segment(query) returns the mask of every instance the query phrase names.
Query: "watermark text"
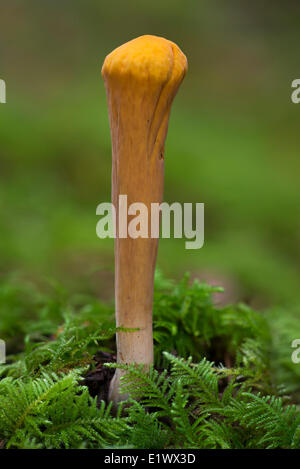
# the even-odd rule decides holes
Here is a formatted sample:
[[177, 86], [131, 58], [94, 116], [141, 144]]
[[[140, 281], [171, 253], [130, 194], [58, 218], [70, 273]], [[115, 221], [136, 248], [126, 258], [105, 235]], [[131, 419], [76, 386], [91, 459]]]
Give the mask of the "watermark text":
[[6, 346], [5, 341], [4, 341], [0, 339], [0, 364], [4, 364], [6, 361]]
[[300, 79], [294, 79], [292, 82], [291, 87], [296, 89], [292, 92], [291, 96], [291, 99], [294, 104], [296, 104], [300, 103]]
[[99, 204], [96, 210], [96, 214], [103, 217], [98, 221], [96, 228], [96, 233], [99, 238], [130, 238], [134, 239], [139, 238], [159, 238], [161, 233], [161, 238], [170, 238], [173, 230], [173, 238], [185, 238], [189, 240], [185, 242], [186, 249], [199, 249], [203, 247], [204, 243], [204, 203], [183, 203], [175, 202], [170, 205], [166, 202], [160, 203], [151, 203], [151, 207], [148, 208], [144, 203], [138, 202], [133, 203], [128, 206], [127, 199], [127, 195], [119, 195], [118, 205], [117, 209], [112, 203], [103, 203]]
[[0, 79], [0, 103], [5, 104], [6, 102], [6, 84], [4, 80], [2, 79]]

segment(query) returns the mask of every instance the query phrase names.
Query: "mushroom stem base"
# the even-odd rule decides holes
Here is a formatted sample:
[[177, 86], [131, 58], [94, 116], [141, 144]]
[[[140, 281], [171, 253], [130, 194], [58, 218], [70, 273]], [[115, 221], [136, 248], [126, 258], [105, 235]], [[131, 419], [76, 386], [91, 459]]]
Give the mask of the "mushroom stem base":
[[[139, 364], [143, 364], [145, 371], [149, 371], [149, 366], [153, 364], [153, 346], [152, 323], [152, 315], [150, 315], [151, 320], [148, 326], [137, 331], [127, 332], [117, 332], [117, 342], [118, 352], [117, 363], [130, 364], [134, 363]], [[116, 369], [115, 374], [110, 384], [108, 399], [116, 404], [124, 400], [128, 399], [129, 395], [122, 392], [121, 385], [122, 387], [121, 378], [126, 374], [126, 370], [120, 369]]]

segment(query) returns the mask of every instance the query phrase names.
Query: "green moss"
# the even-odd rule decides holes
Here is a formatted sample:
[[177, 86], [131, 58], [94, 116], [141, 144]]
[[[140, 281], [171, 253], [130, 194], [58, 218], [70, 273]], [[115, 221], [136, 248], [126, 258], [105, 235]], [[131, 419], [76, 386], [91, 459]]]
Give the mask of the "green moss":
[[[115, 352], [113, 306], [103, 304], [91, 297], [77, 295], [73, 297], [57, 286], [46, 294], [15, 279], [5, 280], [0, 285], [1, 337], [9, 342], [10, 353], [6, 364], [0, 366], [0, 439], [7, 448], [193, 448], [300, 448], [300, 417], [295, 405], [290, 406], [278, 386], [283, 375], [289, 380], [292, 388], [296, 378], [291, 370], [286, 374], [286, 362], [281, 360], [275, 368], [277, 331], [275, 319], [269, 327], [271, 313], [262, 315], [242, 304], [223, 307], [213, 306], [212, 294], [222, 289], [195, 281], [192, 285], [187, 274], [179, 284], [168, 281], [157, 271], [155, 282], [154, 313], [155, 367], [146, 375], [141, 369], [132, 365], [123, 381], [124, 391], [130, 391], [131, 405], [112, 415], [110, 407], [89, 395], [88, 388], [82, 385], [82, 376], [94, 369], [93, 358], [97, 350]], [[109, 368], [120, 365], [108, 364]], [[297, 404], [297, 395], [292, 395]]]

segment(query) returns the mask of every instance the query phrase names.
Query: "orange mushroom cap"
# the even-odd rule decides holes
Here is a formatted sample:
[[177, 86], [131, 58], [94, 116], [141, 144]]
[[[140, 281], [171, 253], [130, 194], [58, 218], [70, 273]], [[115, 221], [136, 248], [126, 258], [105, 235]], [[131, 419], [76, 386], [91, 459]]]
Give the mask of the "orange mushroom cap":
[[117, 76], [121, 78], [128, 76], [136, 80], [158, 82], [163, 85], [170, 81], [179, 85], [186, 73], [187, 69], [187, 59], [178, 46], [174, 43], [164, 38], [151, 35], [144, 35], [130, 41], [117, 48], [108, 55], [105, 60], [102, 69], [103, 78]]

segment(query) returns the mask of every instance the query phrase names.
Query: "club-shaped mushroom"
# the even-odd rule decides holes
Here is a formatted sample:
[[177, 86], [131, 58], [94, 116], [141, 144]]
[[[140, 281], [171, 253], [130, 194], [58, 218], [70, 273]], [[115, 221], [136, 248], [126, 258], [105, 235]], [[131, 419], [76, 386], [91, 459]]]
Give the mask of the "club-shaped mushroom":
[[[116, 210], [115, 269], [115, 289], [116, 327], [139, 330], [133, 331], [121, 331], [117, 333], [117, 362], [126, 364], [133, 363], [144, 364], [146, 369], [153, 362], [152, 308], [154, 273], [159, 239], [151, 237], [150, 223], [151, 203], [162, 203], [164, 179], [164, 147], [168, 126], [171, 104], [184, 77], [187, 70], [187, 59], [176, 44], [163, 38], [150, 35], [145, 35], [123, 44], [106, 57], [102, 70], [107, 95], [112, 145], [112, 201]], [[145, 204], [148, 210], [149, 237], [123, 237], [119, 231], [124, 220], [120, 219], [119, 195], [127, 195], [127, 206], [137, 202]], [[117, 402], [125, 398], [120, 392], [120, 378], [122, 373], [118, 368], [110, 385], [110, 399]]]

